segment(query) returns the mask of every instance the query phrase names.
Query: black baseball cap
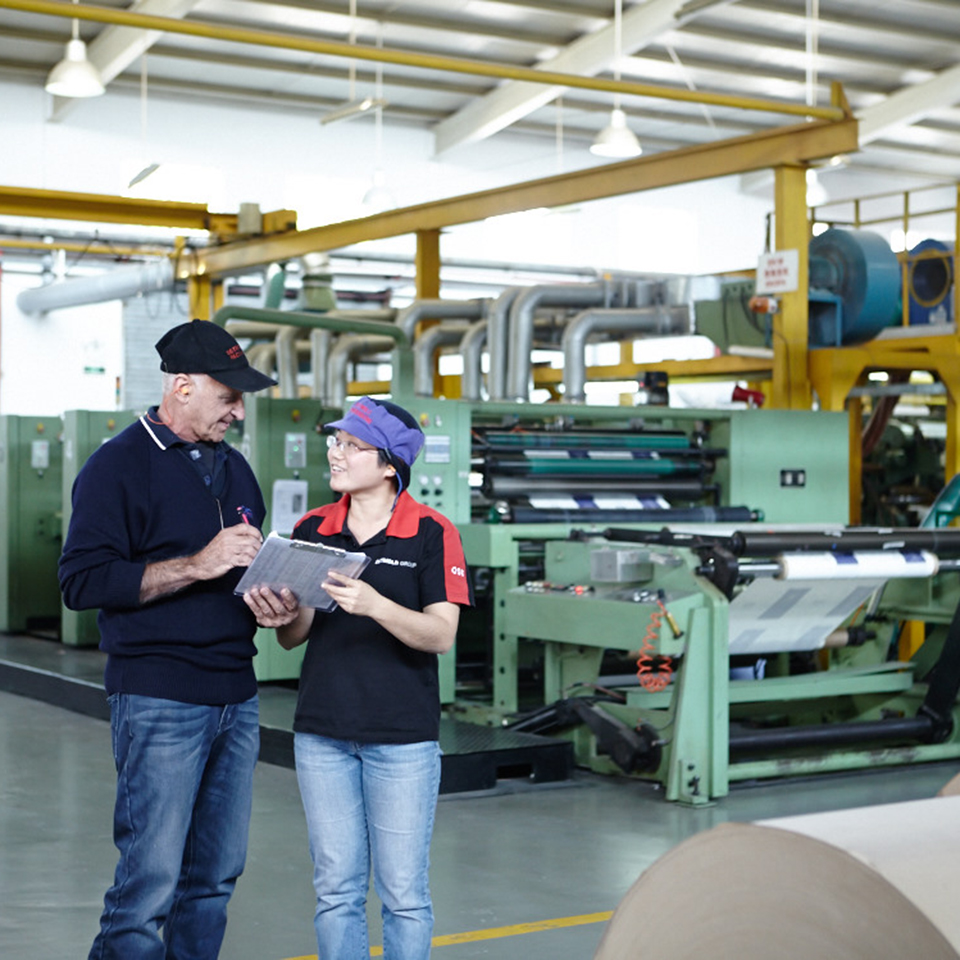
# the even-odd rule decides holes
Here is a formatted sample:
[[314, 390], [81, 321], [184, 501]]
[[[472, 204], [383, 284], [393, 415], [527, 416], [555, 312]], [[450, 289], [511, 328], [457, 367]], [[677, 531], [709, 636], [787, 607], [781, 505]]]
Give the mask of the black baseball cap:
[[195, 319], [170, 329], [155, 345], [161, 360], [160, 369], [166, 373], [202, 373], [233, 389], [243, 392], [254, 392], [276, 385], [277, 381], [251, 367], [245, 354], [233, 336], [214, 322]]

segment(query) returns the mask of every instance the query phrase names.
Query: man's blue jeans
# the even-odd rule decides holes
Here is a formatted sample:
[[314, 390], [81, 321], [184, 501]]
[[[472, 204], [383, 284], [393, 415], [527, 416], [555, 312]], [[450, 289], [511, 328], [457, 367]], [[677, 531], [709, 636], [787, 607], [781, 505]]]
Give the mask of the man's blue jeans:
[[308, 826], [317, 898], [315, 921], [320, 960], [369, 960], [366, 902], [372, 861], [375, 889], [382, 903], [384, 960], [425, 960], [429, 957], [433, 927], [433, 914], [429, 888], [429, 848], [433, 829], [440, 778], [440, 748], [436, 741], [407, 744], [364, 744], [299, 733], [295, 735], [296, 768]]
[[101, 928], [88, 957], [92, 960], [210, 960], [217, 957], [225, 929], [227, 904], [245, 862], [252, 797], [252, 779], [259, 748], [258, 699], [228, 706], [205, 706], [119, 693], [110, 697], [113, 746], [118, 775], [113, 837], [120, 854], [114, 882], [105, 897]]

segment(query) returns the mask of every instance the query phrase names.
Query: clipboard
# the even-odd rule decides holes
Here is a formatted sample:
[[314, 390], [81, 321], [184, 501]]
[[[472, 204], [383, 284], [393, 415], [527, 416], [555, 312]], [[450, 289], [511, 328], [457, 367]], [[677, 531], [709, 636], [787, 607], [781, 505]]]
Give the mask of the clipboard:
[[288, 539], [272, 531], [263, 542], [259, 551], [235, 588], [235, 593], [239, 595], [254, 587], [268, 587], [277, 594], [284, 585], [293, 592], [301, 605], [328, 612], [336, 607], [336, 602], [321, 585], [332, 570], [353, 578], [358, 578], [371, 560], [368, 555], [358, 552], [351, 552], [323, 545]]

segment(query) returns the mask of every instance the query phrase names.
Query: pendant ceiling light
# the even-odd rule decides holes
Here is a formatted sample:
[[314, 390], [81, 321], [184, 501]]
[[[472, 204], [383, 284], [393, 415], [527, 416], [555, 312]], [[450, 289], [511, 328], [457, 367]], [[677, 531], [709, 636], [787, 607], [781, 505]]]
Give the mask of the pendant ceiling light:
[[64, 58], [52, 69], [45, 84], [45, 90], [55, 96], [74, 98], [83, 98], [103, 95], [105, 89], [98, 71], [87, 59], [86, 45], [79, 37], [79, 29], [78, 20], [74, 19], [72, 23], [72, 37], [66, 45]]
[[[638, 156], [643, 152], [638, 139], [626, 124], [626, 117], [620, 106], [620, 94], [615, 93], [609, 124], [599, 133], [590, 148], [591, 153], [598, 156], [613, 158], [629, 158]], [[620, 81], [620, 63], [622, 55], [622, 0], [616, 0], [614, 20], [614, 80]]]

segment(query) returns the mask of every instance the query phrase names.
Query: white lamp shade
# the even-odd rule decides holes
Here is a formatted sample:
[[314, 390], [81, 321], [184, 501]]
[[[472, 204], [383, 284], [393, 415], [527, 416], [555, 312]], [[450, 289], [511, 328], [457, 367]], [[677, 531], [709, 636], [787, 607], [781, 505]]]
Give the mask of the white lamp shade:
[[383, 212], [397, 207], [397, 201], [393, 194], [386, 185], [386, 175], [382, 168], [376, 168], [373, 173], [372, 185], [365, 193], [362, 200], [362, 206], [371, 214]]
[[51, 70], [45, 85], [46, 91], [57, 96], [79, 98], [103, 95], [105, 89], [98, 71], [87, 59], [85, 42], [75, 37], [66, 43], [65, 57]]
[[599, 156], [617, 158], [628, 158], [638, 156], [642, 153], [642, 148], [635, 134], [627, 127], [625, 114], [620, 108], [614, 108], [611, 113], [610, 122], [597, 136], [590, 148], [591, 153]]

